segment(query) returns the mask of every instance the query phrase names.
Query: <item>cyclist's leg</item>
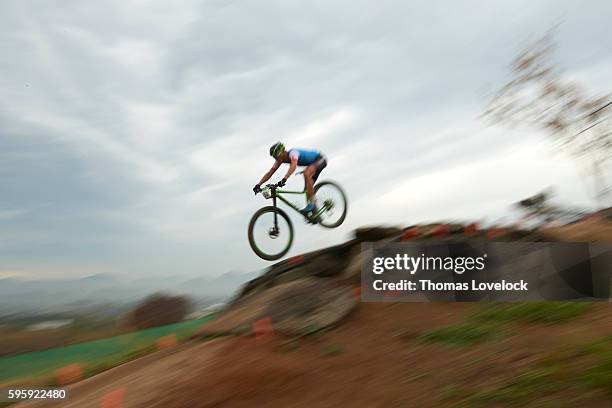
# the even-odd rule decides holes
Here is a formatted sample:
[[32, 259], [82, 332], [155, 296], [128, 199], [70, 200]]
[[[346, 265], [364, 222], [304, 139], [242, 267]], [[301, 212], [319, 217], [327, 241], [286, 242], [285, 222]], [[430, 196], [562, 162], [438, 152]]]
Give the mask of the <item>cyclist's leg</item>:
[[322, 170], [326, 167], [327, 163], [325, 157], [322, 156], [316, 161], [311, 165], [306, 168], [303, 173], [306, 187], [306, 191], [308, 200], [308, 205], [302, 211], [306, 213], [311, 212], [316, 212], [316, 198], [314, 194], [314, 184], [316, 181]]
[[304, 179], [306, 188], [306, 193], [309, 203], [312, 203], [312, 200], [314, 196], [314, 183], [313, 176], [316, 172], [316, 168], [313, 163], [313, 165], [308, 166], [303, 172]]
[[313, 181], [313, 185], [317, 180], [319, 176], [323, 169], [327, 166], [327, 162], [325, 157], [321, 157], [312, 165], [316, 168], [312, 177]]

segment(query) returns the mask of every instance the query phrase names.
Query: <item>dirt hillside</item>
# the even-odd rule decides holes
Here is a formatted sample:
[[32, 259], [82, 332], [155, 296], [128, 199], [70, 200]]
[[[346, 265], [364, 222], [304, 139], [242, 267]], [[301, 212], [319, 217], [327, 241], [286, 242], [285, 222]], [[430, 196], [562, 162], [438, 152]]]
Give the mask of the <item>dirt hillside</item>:
[[[176, 348], [127, 364], [71, 386], [71, 400], [64, 407], [97, 407], [106, 393], [121, 390], [125, 407], [319, 407], [352, 406], [375, 407], [493, 406], [610, 407], [612, 400], [612, 305], [607, 302], [507, 304], [475, 303], [360, 303], [353, 290], [359, 282], [359, 254], [361, 241], [421, 239], [451, 240], [480, 239], [540, 241], [574, 239], [575, 230], [511, 231], [476, 231], [471, 226], [431, 225], [404, 229], [374, 228], [358, 230], [353, 240], [338, 246], [292, 258], [271, 266], [267, 272], [244, 287], [217, 321], [204, 327], [193, 341]], [[596, 227], [586, 223], [593, 235], [583, 234], [585, 240], [612, 240], [608, 225]], [[253, 324], [266, 316], [271, 317], [273, 332], [254, 337]]]

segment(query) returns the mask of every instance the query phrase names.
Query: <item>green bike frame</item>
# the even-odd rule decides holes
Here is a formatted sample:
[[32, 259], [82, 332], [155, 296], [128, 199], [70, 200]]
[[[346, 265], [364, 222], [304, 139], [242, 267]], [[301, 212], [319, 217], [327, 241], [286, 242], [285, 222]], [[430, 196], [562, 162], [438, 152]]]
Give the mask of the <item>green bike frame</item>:
[[[301, 214], [301, 209], [288, 200], [281, 195], [285, 194], [300, 195], [304, 195], [306, 203], [307, 201], [307, 194], [306, 189], [301, 191], [285, 190], [281, 190], [277, 188], [272, 190], [272, 194], [273, 206], [277, 208], [277, 198], [293, 209], [297, 212]], [[326, 210], [326, 206], [322, 206], [313, 216], [304, 216], [311, 222], [316, 219]], [[275, 223], [276, 225], [276, 218]]]

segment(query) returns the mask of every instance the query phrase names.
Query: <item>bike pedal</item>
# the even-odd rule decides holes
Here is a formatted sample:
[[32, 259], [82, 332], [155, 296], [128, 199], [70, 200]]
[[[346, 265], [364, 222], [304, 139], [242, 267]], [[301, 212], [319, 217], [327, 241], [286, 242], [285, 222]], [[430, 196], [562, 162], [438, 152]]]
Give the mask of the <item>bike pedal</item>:
[[318, 219], [313, 219], [307, 216], [305, 216], [304, 219], [303, 219], [306, 224], [312, 224], [314, 225], [318, 223]]

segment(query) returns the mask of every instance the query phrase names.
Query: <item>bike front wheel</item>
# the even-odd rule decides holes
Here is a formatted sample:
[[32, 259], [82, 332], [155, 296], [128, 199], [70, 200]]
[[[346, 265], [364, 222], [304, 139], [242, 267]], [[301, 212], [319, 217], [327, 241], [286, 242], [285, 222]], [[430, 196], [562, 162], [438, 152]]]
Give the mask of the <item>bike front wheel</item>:
[[251, 218], [248, 229], [248, 235], [249, 243], [253, 251], [262, 259], [271, 261], [282, 258], [289, 250], [292, 244], [294, 235], [293, 226], [290, 219], [286, 213], [277, 207], [271, 206], [267, 206], [258, 210]]
[[321, 208], [319, 212], [319, 219], [318, 223], [322, 226], [328, 228], [335, 228], [341, 225], [346, 218], [347, 210], [347, 200], [346, 195], [341, 187], [336, 183], [329, 181], [323, 181], [315, 185], [315, 196], [317, 201], [317, 205]]

